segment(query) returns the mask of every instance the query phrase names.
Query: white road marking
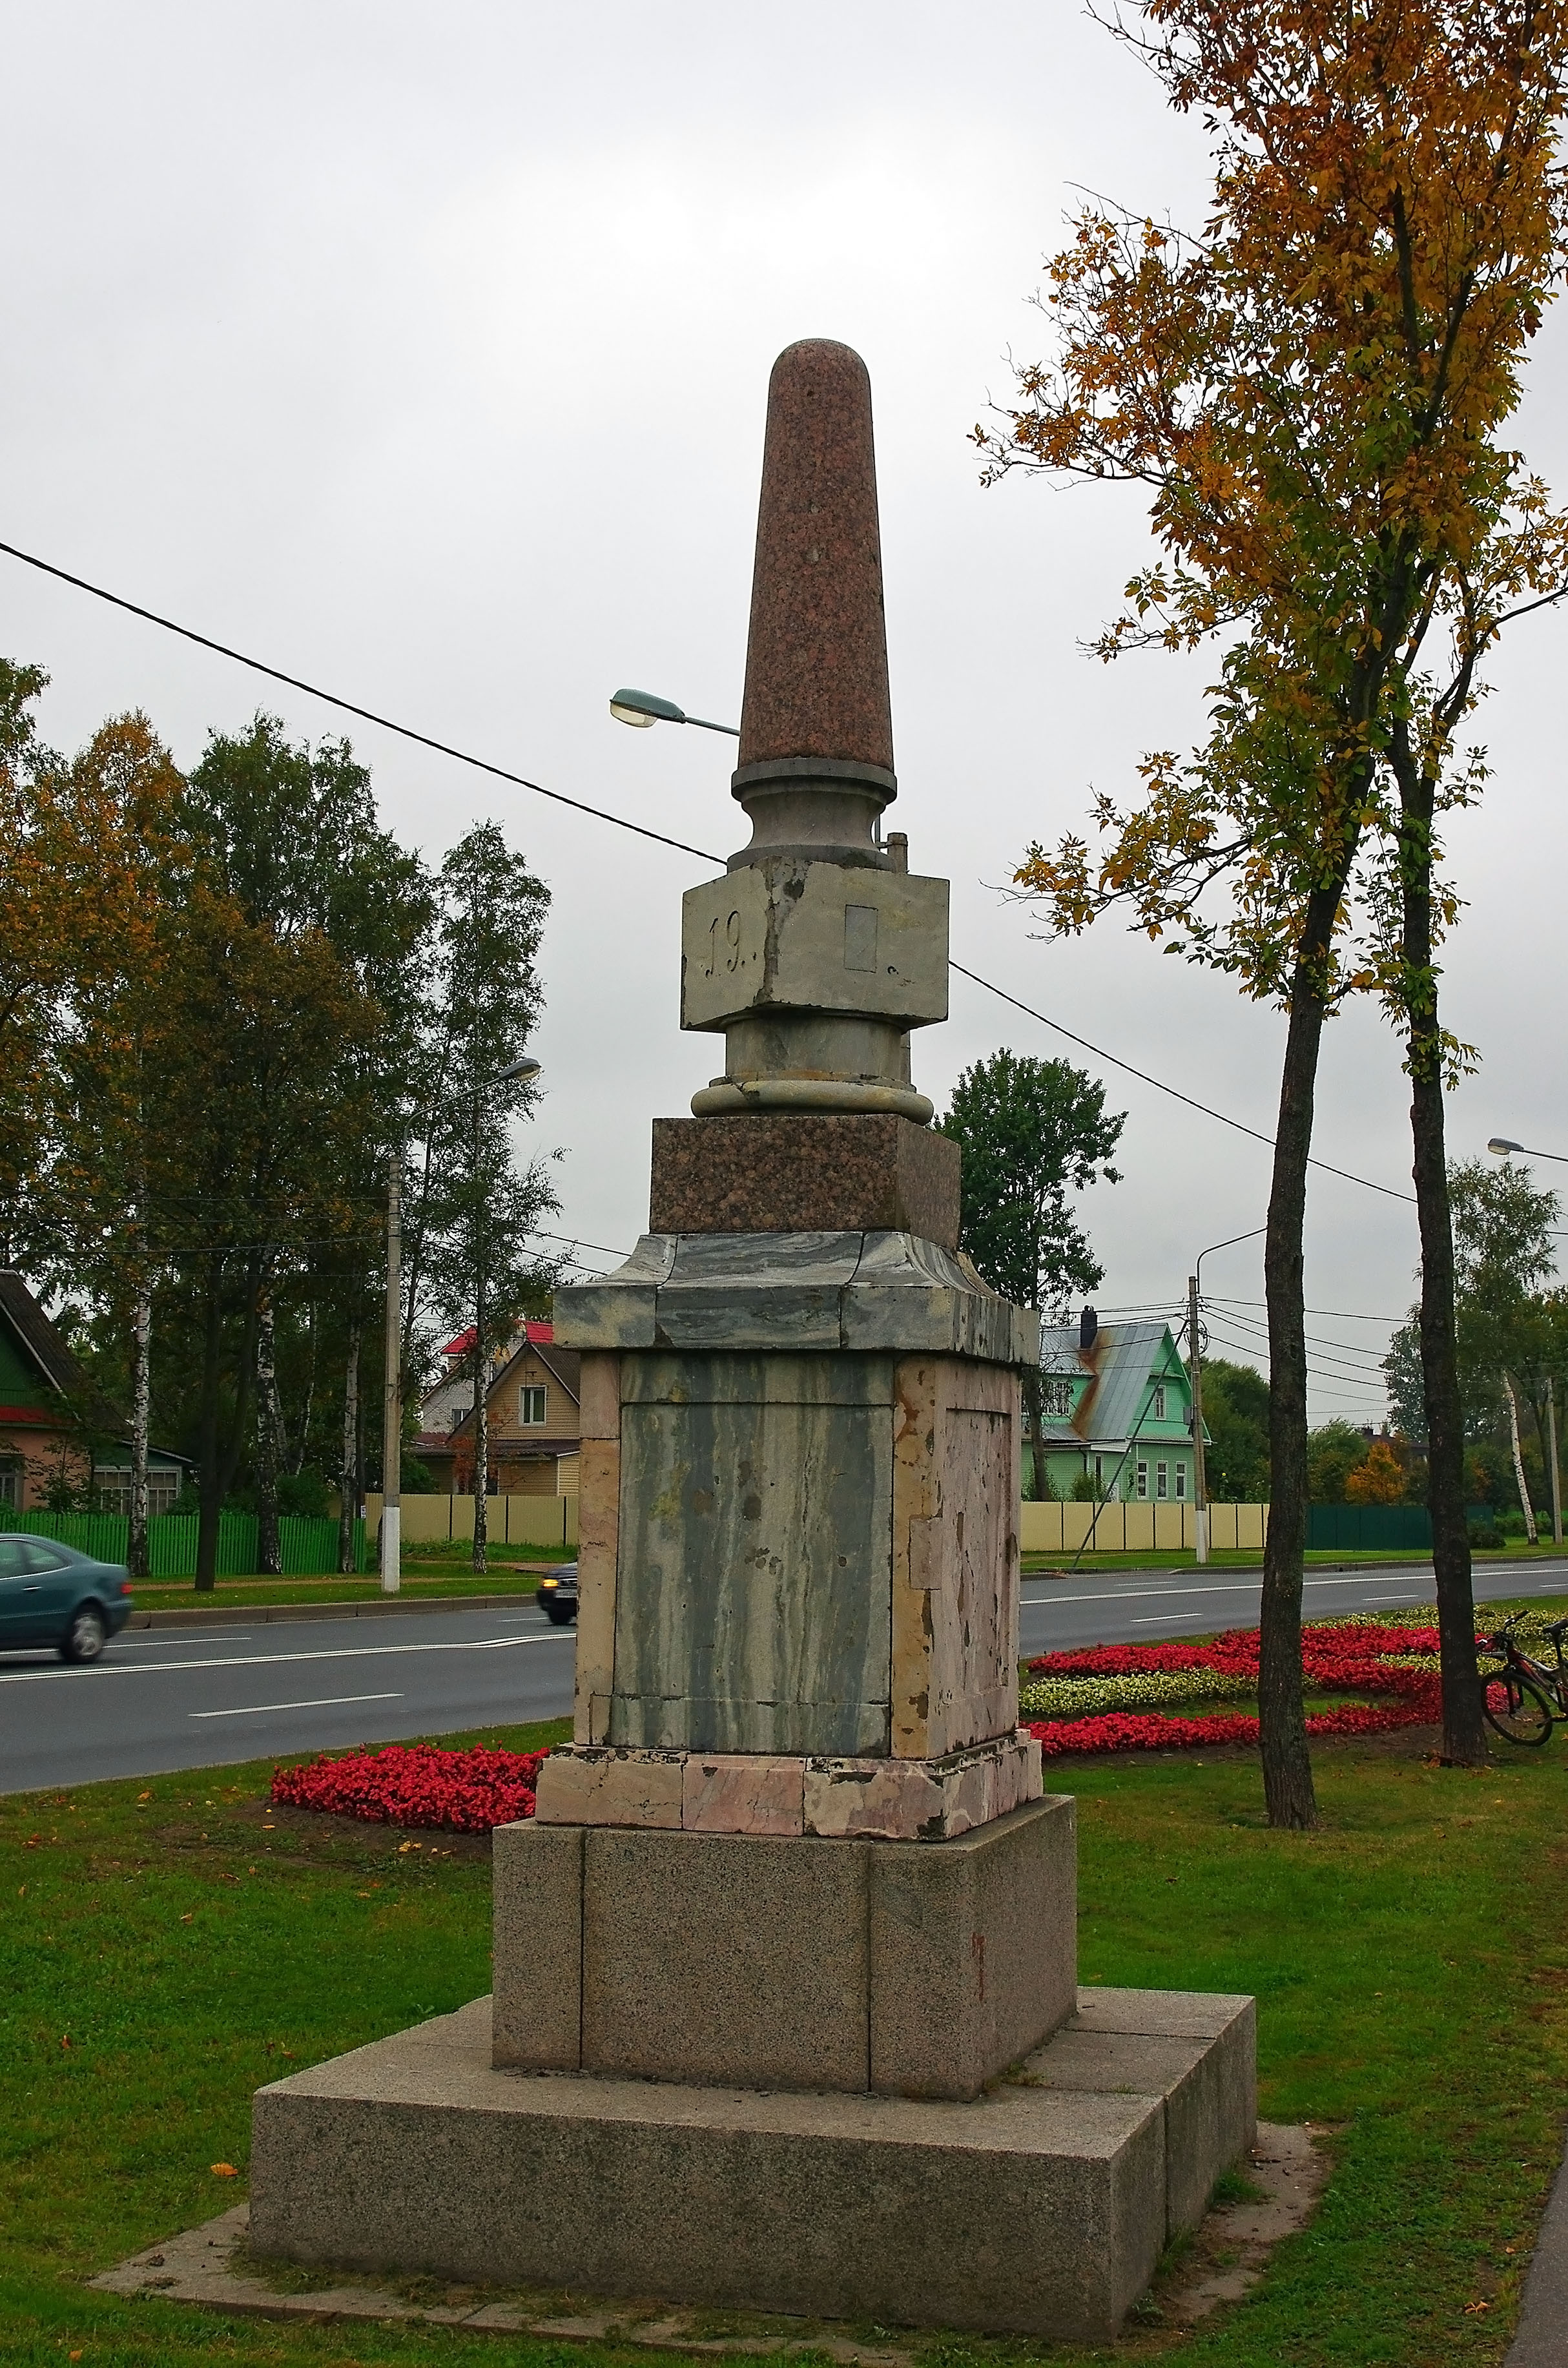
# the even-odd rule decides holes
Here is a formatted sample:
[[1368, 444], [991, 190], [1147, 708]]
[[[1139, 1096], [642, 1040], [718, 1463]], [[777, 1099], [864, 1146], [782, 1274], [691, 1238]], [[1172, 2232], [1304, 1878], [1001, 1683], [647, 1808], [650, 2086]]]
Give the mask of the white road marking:
[[207, 1659], [121, 1665], [106, 1659], [89, 1668], [46, 1668], [0, 1674], [0, 1685], [114, 1674], [142, 1674], [286, 1664], [341, 1658], [520, 1648], [537, 1643], [574, 1641], [568, 1631], [555, 1631], [517, 1638], [507, 1636], [461, 1642], [335, 1648], [318, 1652], [296, 1652], [253, 1656], [214, 1656]]
[[193, 1719], [208, 1719], [284, 1712], [311, 1707], [334, 1706], [404, 1698], [400, 1692], [378, 1692], [345, 1697], [322, 1698], [282, 1703], [243, 1706], [239, 1708], [195, 1712], [189, 1714]]
[[[118, 1650], [172, 1649], [185, 1640], [174, 1635], [162, 1635], [134, 1640], [122, 1635], [114, 1640]], [[254, 1632], [232, 1632], [224, 1630], [226, 1642], [254, 1641]], [[206, 1643], [206, 1635], [199, 1631], [191, 1634], [188, 1641], [193, 1644]]]

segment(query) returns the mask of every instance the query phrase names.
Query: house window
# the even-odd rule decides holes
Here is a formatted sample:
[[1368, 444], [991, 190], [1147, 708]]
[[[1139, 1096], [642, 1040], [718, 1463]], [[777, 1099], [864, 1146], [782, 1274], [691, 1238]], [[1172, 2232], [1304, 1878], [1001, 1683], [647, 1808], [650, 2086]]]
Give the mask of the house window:
[[19, 1507], [21, 1489], [22, 1467], [17, 1463], [0, 1465], [0, 1505], [14, 1509]]
[[1146, 1462], [1141, 1461], [1136, 1463], [1136, 1496], [1139, 1500], [1146, 1499], [1149, 1492], [1148, 1487], [1149, 1467]]
[[523, 1427], [542, 1426], [546, 1420], [547, 1391], [545, 1387], [530, 1385], [519, 1389], [519, 1422]]
[[[94, 1487], [100, 1510], [128, 1517], [131, 1509], [131, 1466], [94, 1466]], [[149, 1516], [172, 1514], [181, 1488], [181, 1476], [177, 1469], [166, 1467], [150, 1467], [147, 1474]]]
[[1163, 1420], [1166, 1416], [1166, 1385], [1163, 1381], [1156, 1383], [1153, 1388], [1152, 1411], [1153, 1418]]
[[1175, 1467], [1175, 1496], [1177, 1500], [1185, 1500], [1187, 1494], [1187, 1467], [1184, 1463], [1177, 1463]]
[[1169, 1466], [1164, 1462], [1158, 1462], [1155, 1468], [1156, 1497], [1162, 1500], [1167, 1498], [1169, 1493], [1168, 1483]]
[[1043, 1410], [1045, 1417], [1051, 1420], [1067, 1420], [1071, 1418], [1073, 1408], [1073, 1387], [1071, 1379], [1066, 1376], [1047, 1376], [1044, 1383], [1043, 1396]]

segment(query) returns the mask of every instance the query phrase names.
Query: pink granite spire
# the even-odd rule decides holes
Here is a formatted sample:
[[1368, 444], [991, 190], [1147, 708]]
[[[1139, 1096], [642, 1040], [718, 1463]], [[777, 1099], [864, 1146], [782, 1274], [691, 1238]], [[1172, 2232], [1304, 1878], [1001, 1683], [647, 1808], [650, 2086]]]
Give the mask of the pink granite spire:
[[790, 758], [815, 757], [892, 769], [892, 748], [869, 380], [863, 359], [846, 345], [808, 338], [782, 352], [771, 373], [739, 752], [740, 767]]

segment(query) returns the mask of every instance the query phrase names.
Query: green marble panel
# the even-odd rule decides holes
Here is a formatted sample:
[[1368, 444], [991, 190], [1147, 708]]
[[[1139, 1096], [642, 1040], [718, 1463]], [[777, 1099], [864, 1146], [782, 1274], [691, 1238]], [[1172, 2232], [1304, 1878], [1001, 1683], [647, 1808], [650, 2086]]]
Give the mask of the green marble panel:
[[879, 1754], [890, 1747], [892, 1422], [888, 1360], [837, 1358], [631, 1360], [623, 1386], [619, 1546], [610, 1741], [618, 1744], [712, 1750]]

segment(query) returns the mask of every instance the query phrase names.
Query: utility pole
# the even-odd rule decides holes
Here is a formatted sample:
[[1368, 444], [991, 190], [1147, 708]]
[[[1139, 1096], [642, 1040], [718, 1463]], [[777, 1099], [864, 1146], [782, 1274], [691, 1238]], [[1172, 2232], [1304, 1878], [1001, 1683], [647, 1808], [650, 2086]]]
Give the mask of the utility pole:
[[401, 1383], [401, 1195], [403, 1148], [400, 1141], [392, 1151], [389, 1166], [382, 1496], [380, 1591], [388, 1594], [398, 1593], [401, 1586], [401, 1444], [403, 1416]]
[[1194, 1464], [1194, 1494], [1196, 1563], [1205, 1565], [1209, 1558], [1209, 1513], [1203, 1429], [1198, 1279], [1196, 1274], [1188, 1278], [1188, 1336]]
[[1548, 1376], [1548, 1414], [1553, 1542], [1557, 1546], [1562, 1543], [1562, 1494], [1555, 1410], [1554, 1378]]

